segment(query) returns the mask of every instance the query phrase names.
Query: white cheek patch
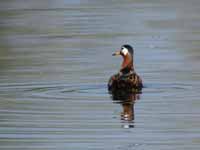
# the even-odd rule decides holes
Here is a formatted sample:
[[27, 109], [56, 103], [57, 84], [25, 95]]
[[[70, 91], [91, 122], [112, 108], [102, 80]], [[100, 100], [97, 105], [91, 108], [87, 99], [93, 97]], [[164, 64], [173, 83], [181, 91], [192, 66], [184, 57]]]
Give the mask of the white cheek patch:
[[129, 54], [128, 53], [128, 50], [127, 49], [123, 47], [122, 49], [122, 53], [125, 55]]

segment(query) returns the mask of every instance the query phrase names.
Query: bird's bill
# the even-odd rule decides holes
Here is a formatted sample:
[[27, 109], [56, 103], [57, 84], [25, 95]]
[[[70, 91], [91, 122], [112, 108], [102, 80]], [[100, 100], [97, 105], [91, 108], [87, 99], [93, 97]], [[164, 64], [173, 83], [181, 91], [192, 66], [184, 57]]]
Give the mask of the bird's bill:
[[114, 56], [121, 55], [120, 51], [116, 51], [116, 52], [111, 55]]

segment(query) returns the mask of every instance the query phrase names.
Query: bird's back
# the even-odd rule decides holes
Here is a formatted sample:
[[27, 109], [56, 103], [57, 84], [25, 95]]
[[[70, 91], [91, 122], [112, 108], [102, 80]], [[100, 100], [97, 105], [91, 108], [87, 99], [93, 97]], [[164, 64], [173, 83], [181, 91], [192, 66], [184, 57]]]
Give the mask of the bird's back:
[[134, 72], [130, 72], [132, 73], [124, 74], [118, 73], [110, 77], [112, 78], [109, 79], [108, 86], [108, 90], [113, 93], [114, 92], [120, 91], [122, 90], [128, 92], [140, 92], [143, 86], [142, 81], [142, 80], [138, 74]]

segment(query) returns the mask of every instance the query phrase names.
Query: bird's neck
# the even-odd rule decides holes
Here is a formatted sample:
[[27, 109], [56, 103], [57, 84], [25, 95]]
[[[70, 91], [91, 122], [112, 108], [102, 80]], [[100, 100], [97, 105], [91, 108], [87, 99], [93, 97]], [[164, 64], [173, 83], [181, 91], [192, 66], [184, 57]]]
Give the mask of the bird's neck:
[[133, 58], [131, 55], [125, 55], [127, 56], [123, 56], [123, 62], [122, 62], [120, 71], [123, 73], [129, 73], [130, 71], [134, 71]]

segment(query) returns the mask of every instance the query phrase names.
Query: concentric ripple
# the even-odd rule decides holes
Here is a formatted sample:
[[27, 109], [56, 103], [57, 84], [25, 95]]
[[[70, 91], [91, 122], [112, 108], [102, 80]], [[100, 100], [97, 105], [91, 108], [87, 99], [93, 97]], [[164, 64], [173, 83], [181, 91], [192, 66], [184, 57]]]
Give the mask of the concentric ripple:
[[105, 84], [94, 84], [96, 85], [88, 84], [80, 84], [70, 85], [66, 84], [54, 83], [50, 84], [46, 83], [40, 84], [42, 83], [28, 83], [24, 84], [16, 84], [4, 85], [0, 85], [0, 88], [1, 94], [6, 92], [11, 93], [17, 92], [18, 94], [20, 93], [29, 97], [40, 98], [62, 99], [65, 99], [70, 97], [75, 98], [75, 94], [77, 96], [82, 96], [83, 98], [89, 94], [92, 96], [98, 96], [104, 94], [104, 95], [107, 94], [107, 88]]

